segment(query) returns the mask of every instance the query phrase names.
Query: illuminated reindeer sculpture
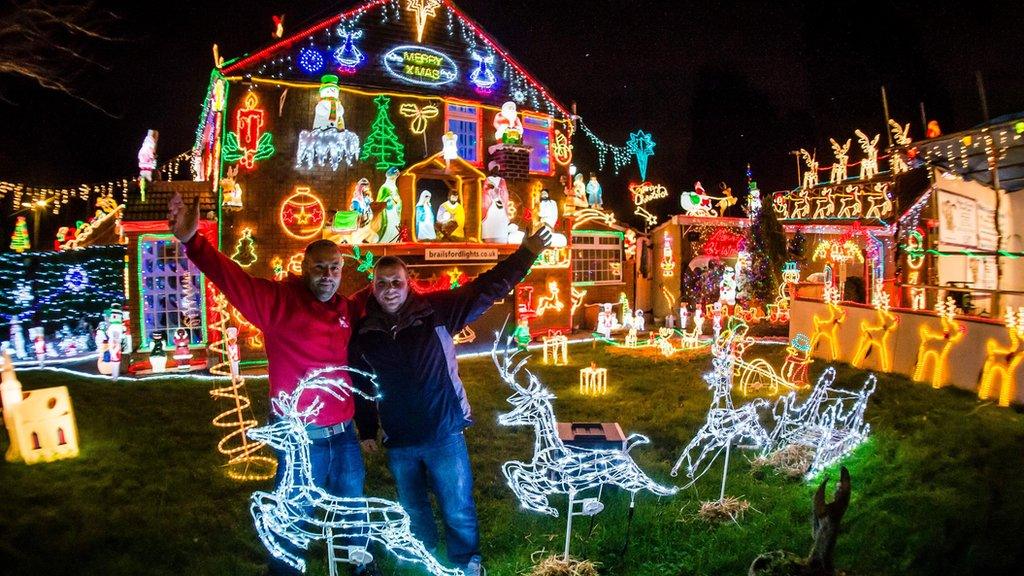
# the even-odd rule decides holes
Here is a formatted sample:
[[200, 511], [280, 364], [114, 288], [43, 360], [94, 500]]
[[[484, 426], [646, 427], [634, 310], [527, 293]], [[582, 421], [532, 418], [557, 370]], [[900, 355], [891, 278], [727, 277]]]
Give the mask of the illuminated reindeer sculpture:
[[[758, 410], [769, 405], [765, 398], [759, 398], [739, 408], [734, 408], [731, 392], [735, 358], [731, 352], [731, 342], [713, 348], [713, 370], [703, 376], [714, 396], [704, 424], [685, 448], [673, 467], [671, 474], [675, 477], [682, 465], [686, 462], [686, 472], [691, 481], [686, 487], [692, 486], [710, 467], [721, 452], [726, 451], [721, 491], [719, 501], [723, 500], [731, 446], [747, 438], [751, 441], [743, 447], [761, 448], [770, 442], [769, 435], [759, 421]], [[700, 453], [693, 457], [698, 448]]]
[[[265, 426], [248, 430], [249, 437], [272, 446], [284, 454], [283, 477], [273, 492], [253, 492], [250, 508], [259, 537], [272, 554], [298, 570], [305, 572], [305, 561], [285, 548], [281, 541], [288, 541], [297, 548], [305, 549], [315, 540], [326, 540], [331, 574], [336, 574], [335, 562], [364, 563], [373, 559], [367, 548], [369, 542], [376, 542], [402, 560], [422, 564], [432, 574], [440, 576], [462, 576], [462, 571], [443, 567], [412, 534], [410, 517], [398, 503], [380, 498], [344, 498], [334, 496], [314, 485], [308, 448], [311, 443], [306, 428], [324, 405], [318, 397], [305, 408], [299, 409], [299, 401], [304, 393], [316, 391], [339, 398], [356, 394], [372, 400], [378, 397], [365, 394], [340, 378], [329, 378], [326, 374], [342, 372], [373, 376], [347, 367], [328, 367], [310, 372], [299, 384], [291, 395], [282, 392], [272, 402], [281, 419]], [[335, 558], [336, 551], [342, 551], [346, 556]]]
[[[499, 424], [507, 426], [524, 425], [534, 427], [535, 439], [533, 460], [529, 463], [510, 461], [503, 464], [503, 472], [510, 487], [524, 508], [557, 517], [559, 512], [549, 503], [549, 497], [556, 494], [568, 495], [566, 536], [564, 558], [568, 559], [573, 516], [592, 516], [603, 510], [604, 505], [599, 501], [604, 485], [616, 486], [630, 493], [630, 511], [634, 506], [637, 493], [646, 490], [660, 497], [677, 494], [678, 488], [662, 486], [646, 475], [628, 454], [636, 446], [649, 443], [649, 438], [639, 434], [631, 434], [626, 440], [625, 450], [595, 449], [566, 445], [559, 439], [551, 400], [556, 398], [529, 370], [525, 370], [527, 381], [525, 388], [516, 381], [529, 357], [517, 358], [518, 353], [509, 353], [513, 341], [508, 338], [502, 355], [498, 354], [499, 335], [492, 349], [492, 358], [501, 379], [512, 388], [513, 394], [507, 399], [514, 409], [498, 417]], [[580, 498], [581, 493], [595, 489], [599, 491], [596, 497]]]

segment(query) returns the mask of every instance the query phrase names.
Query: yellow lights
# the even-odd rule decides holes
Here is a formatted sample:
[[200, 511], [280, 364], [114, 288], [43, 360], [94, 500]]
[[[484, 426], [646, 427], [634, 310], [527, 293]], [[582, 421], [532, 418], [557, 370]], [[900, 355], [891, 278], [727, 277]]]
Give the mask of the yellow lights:
[[417, 42], [422, 44], [422, 39], [425, 27], [429, 19], [436, 16], [436, 11], [442, 4], [441, 0], [407, 0], [406, 6], [406, 10], [415, 14], [415, 23], [417, 31]]
[[535, 314], [538, 318], [544, 315], [547, 310], [552, 309], [559, 313], [564, 307], [564, 303], [559, 299], [560, 289], [557, 280], [549, 280], [547, 284], [548, 290], [548, 294], [538, 297]]
[[1005, 324], [1010, 342], [1006, 345], [1001, 345], [996, 339], [989, 339], [986, 344], [986, 360], [983, 367], [981, 382], [978, 392], [979, 398], [983, 400], [990, 398], [995, 389], [999, 389], [998, 403], [1005, 408], [1015, 396], [1016, 386], [1016, 371], [1024, 356], [1024, 309], [1020, 306], [1015, 313], [1012, 309], [1007, 309], [1005, 316]]
[[920, 342], [917, 355], [917, 361], [912, 378], [916, 381], [925, 381], [927, 369], [930, 363], [931, 371], [930, 382], [934, 388], [940, 388], [944, 382], [948, 356], [951, 348], [964, 337], [964, 329], [954, 318], [955, 306], [952, 298], [947, 297], [945, 304], [941, 301], [936, 304], [936, 310], [938, 314], [941, 326], [941, 331], [935, 331], [925, 324], [920, 325], [918, 330]]
[[582, 305], [588, 290], [578, 289], [575, 287], [571, 287], [571, 303], [570, 320], [574, 317], [577, 309]]
[[476, 340], [476, 335], [474, 331], [467, 325], [464, 329], [454, 336], [453, 337], [453, 343], [457, 345], [459, 344], [470, 343]]
[[274, 279], [278, 281], [284, 280], [287, 276], [288, 272], [284, 267], [284, 263], [280, 256], [274, 256], [271, 260], [271, 267], [274, 275]]
[[534, 264], [532, 268], [537, 269], [564, 269], [569, 267], [570, 263], [570, 257], [569, 248], [566, 246], [557, 248], [551, 247], [543, 250]]
[[836, 157], [836, 162], [832, 167], [830, 177], [831, 183], [837, 183], [841, 182], [847, 178], [847, 166], [849, 158], [849, 149], [851, 145], [851, 139], [848, 139], [842, 147], [834, 138], [830, 138], [830, 142], [834, 153]]
[[[920, 229], [916, 229], [909, 232], [906, 241], [907, 265], [909, 269], [907, 280], [908, 284], [915, 285], [920, 283], [921, 275], [921, 269], [925, 263], [924, 250], [925, 245], [923, 233]], [[914, 310], [922, 310], [925, 306], [925, 289], [921, 288], [910, 288], [910, 294], [911, 308]]]
[[569, 164], [572, 159], [572, 153], [573, 147], [568, 138], [561, 130], [555, 130], [555, 134], [554, 141], [551, 146], [551, 152], [555, 161], [564, 166]]
[[803, 178], [801, 188], [806, 189], [814, 188], [819, 183], [818, 170], [819, 164], [815, 156], [813, 156], [804, 149], [800, 148], [799, 153], [802, 158], [807, 166], [803, 174]]
[[399, 114], [404, 117], [410, 118], [410, 132], [415, 135], [422, 135], [426, 130], [429, 120], [436, 118], [440, 112], [437, 106], [433, 104], [428, 104], [421, 107], [414, 103], [402, 103], [399, 108]]
[[676, 265], [674, 258], [671, 235], [666, 232], [663, 236], [662, 257], [660, 264], [663, 277], [673, 277]]
[[594, 208], [586, 208], [574, 211], [573, 215], [574, 218], [572, 228], [576, 229], [595, 221], [608, 226], [613, 226], [616, 222], [614, 215], [610, 212], [606, 212], [602, 210]]
[[326, 212], [322, 201], [316, 196], [312, 194], [309, 187], [301, 186], [295, 188], [293, 194], [283, 201], [279, 209], [279, 222], [286, 233], [293, 238], [304, 240], [310, 239], [320, 234], [326, 219]]
[[[909, 136], [910, 122], [903, 126], [891, 119], [888, 122], [894, 140], [897, 146], [904, 147], [908, 146], [912, 141]], [[908, 171], [909, 167], [902, 154], [898, 151], [893, 151], [890, 157], [890, 169], [893, 174], [900, 174]]]
[[630, 328], [624, 340], [624, 346], [628, 348], [634, 348], [638, 347], [638, 341], [637, 330], [634, 328]]
[[596, 363], [592, 362], [590, 367], [580, 368], [579, 379], [579, 394], [584, 395], [598, 396], [607, 394], [607, 368], [597, 368]]
[[264, 443], [250, 440], [246, 434], [247, 430], [256, 426], [258, 422], [252, 414], [251, 401], [246, 390], [244, 378], [233, 376], [230, 371], [233, 350], [229, 350], [228, 318], [228, 304], [225, 296], [218, 292], [214, 295], [212, 309], [218, 319], [209, 326], [220, 333], [220, 338], [208, 346], [212, 358], [220, 357], [221, 361], [209, 369], [212, 374], [232, 377], [229, 385], [209, 391], [212, 397], [227, 400], [227, 409], [213, 418], [212, 423], [215, 427], [222, 428], [229, 432], [218, 442], [217, 449], [229, 459], [226, 468], [226, 476], [239, 481], [259, 481], [274, 478], [277, 464], [276, 459], [256, 454], [264, 447]]
[[859, 368], [873, 352], [877, 353], [879, 360], [879, 369], [885, 372], [891, 371], [892, 363], [888, 341], [891, 334], [896, 328], [899, 319], [889, 309], [889, 295], [882, 290], [882, 280], [877, 278], [874, 284], [872, 300], [877, 316], [878, 324], [871, 324], [863, 319], [860, 324], [861, 333], [851, 365]]
[[629, 184], [629, 189], [636, 208], [634, 213], [644, 219], [647, 226], [654, 226], [657, 222], [657, 217], [644, 208], [647, 203], [653, 200], [664, 198], [668, 196], [668, 192], [665, 186], [648, 182], [644, 182], [639, 184]]
[[812, 256], [813, 261], [824, 259], [839, 263], [845, 263], [853, 260], [864, 261], [862, 250], [853, 239], [842, 241], [830, 240], [823, 240], [818, 243]]
[[568, 362], [567, 351], [568, 337], [558, 332], [548, 336], [542, 337], [543, 347], [543, 364], [548, 365], [549, 352], [552, 359], [552, 364], [556, 365], [566, 365]]
[[869, 139], [865, 133], [858, 129], [854, 131], [858, 139], [858, 142], [865, 155], [861, 162], [860, 180], [866, 180], [870, 179], [878, 174], [878, 143], [880, 138], [880, 134], [876, 134], [873, 138]]
[[825, 318], [814, 315], [812, 321], [814, 327], [810, 344], [810, 350], [814, 351], [822, 340], [827, 340], [829, 344], [830, 361], [836, 361], [839, 357], [838, 328], [845, 321], [846, 313], [838, 304], [838, 292], [832, 287], [825, 287], [825, 302], [828, 306], [829, 317]]

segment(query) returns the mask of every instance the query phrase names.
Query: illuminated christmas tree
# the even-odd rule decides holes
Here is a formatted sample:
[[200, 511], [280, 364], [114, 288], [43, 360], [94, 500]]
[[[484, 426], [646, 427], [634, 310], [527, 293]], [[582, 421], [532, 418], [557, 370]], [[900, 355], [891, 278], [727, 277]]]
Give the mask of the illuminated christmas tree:
[[390, 100], [388, 96], [380, 95], [373, 100], [377, 106], [377, 114], [371, 127], [371, 131], [364, 143], [360, 160], [365, 162], [371, 158], [377, 158], [375, 168], [379, 170], [386, 170], [392, 167], [397, 167], [405, 165], [404, 154], [404, 147], [399, 140], [395, 131], [395, 126], [390, 119], [388, 113]]
[[752, 297], [763, 302], [772, 301], [781, 280], [781, 271], [786, 260], [786, 241], [783, 229], [772, 209], [761, 209], [756, 211], [749, 229], [745, 249], [751, 256], [751, 264], [746, 273], [746, 291]]
[[255, 251], [255, 242], [252, 236], [252, 232], [250, 228], [246, 228], [242, 230], [242, 235], [236, 244], [232, 259], [243, 267], [248, 267], [257, 261], [257, 255]]
[[24, 216], [19, 216], [17, 219], [10, 246], [11, 250], [19, 253], [29, 249], [31, 247], [28, 234], [26, 221]]

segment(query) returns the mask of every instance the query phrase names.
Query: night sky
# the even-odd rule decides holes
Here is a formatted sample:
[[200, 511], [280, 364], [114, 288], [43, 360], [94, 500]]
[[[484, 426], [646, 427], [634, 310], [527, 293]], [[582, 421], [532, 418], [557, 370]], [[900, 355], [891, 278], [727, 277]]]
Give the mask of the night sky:
[[[831, 162], [830, 135], [844, 142], [858, 127], [871, 135], [885, 130], [879, 87], [886, 85], [892, 118], [912, 123], [911, 136], [922, 138], [919, 102], [946, 133], [966, 129], [984, 121], [974, 71], [983, 73], [991, 118], [1024, 110], [1024, 45], [1020, 38], [1024, 7], [1020, 0], [943, 6], [936, 3], [860, 2], [703, 2], [699, 3], [523, 0], [516, 2], [461, 0], [458, 4], [568, 106], [574, 101], [587, 125], [609, 143], [620, 145], [638, 128], [652, 133], [658, 146], [649, 162], [648, 179], [668, 185], [671, 197], [651, 206], [664, 215], [678, 212], [678, 194], [700, 179], [710, 192], [722, 181], [743, 190], [748, 161], [764, 193], [797, 185], [792, 150], [816, 148], [822, 167]], [[71, 80], [77, 91], [117, 116], [108, 116], [77, 100], [11, 76], [0, 76], [0, 129], [0, 180], [50, 186], [107, 181], [137, 175], [136, 153], [148, 127], [160, 130], [160, 161], [191, 148], [212, 61], [211, 44], [216, 43], [227, 60], [271, 43], [271, 14], [286, 13], [286, 35], [350, 7], [356, 2], [134, 2], [106, 7], [119, 17], [106, 27], [121, 41], [83, 44], [84, 52], [108, 69], [86, 66]], [[620, 179], [603, 175], [606, 203], [626, 215], [626, 181], [639, 179], [634, 162]], [[63, 213], [58, 217], [46, 216], [41, 231], [49, 243], [54, 226], [70, 223], [82, 214]], [[12, 223], [9, 197], [1, 204], [5, 249]], [[578, 154], [579, 161], [593, 156], [592, 149]]]

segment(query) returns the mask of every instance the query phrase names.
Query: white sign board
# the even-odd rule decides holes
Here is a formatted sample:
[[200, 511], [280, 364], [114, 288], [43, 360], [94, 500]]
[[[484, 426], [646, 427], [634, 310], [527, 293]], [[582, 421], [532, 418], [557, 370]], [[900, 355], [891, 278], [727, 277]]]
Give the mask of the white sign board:
[[498, 250], [493, 248], [426, 248], [424, 252], [424, 257], [426, 261], [478, 260], [497, 260], [498, 256]]
[[[977, 247], [981, 250], [996, 250], [998, 237], [995, 225], [995, 211], [987, 208], [979, 207], [977, 211], [978, 223], [977, 222], [978, 238]], [[999, 214], [1000, 225], [1000, 229], [1005, 237], [1008, 236], [1008, 217], [1005, 210]]]
[[938, 198], [939, 216], [939, 241], [944, 244], [950, 244], [970, 248], [976, 248], [978, 243], [978, 224], [977, 205], [976, 200], [940, 190]]

